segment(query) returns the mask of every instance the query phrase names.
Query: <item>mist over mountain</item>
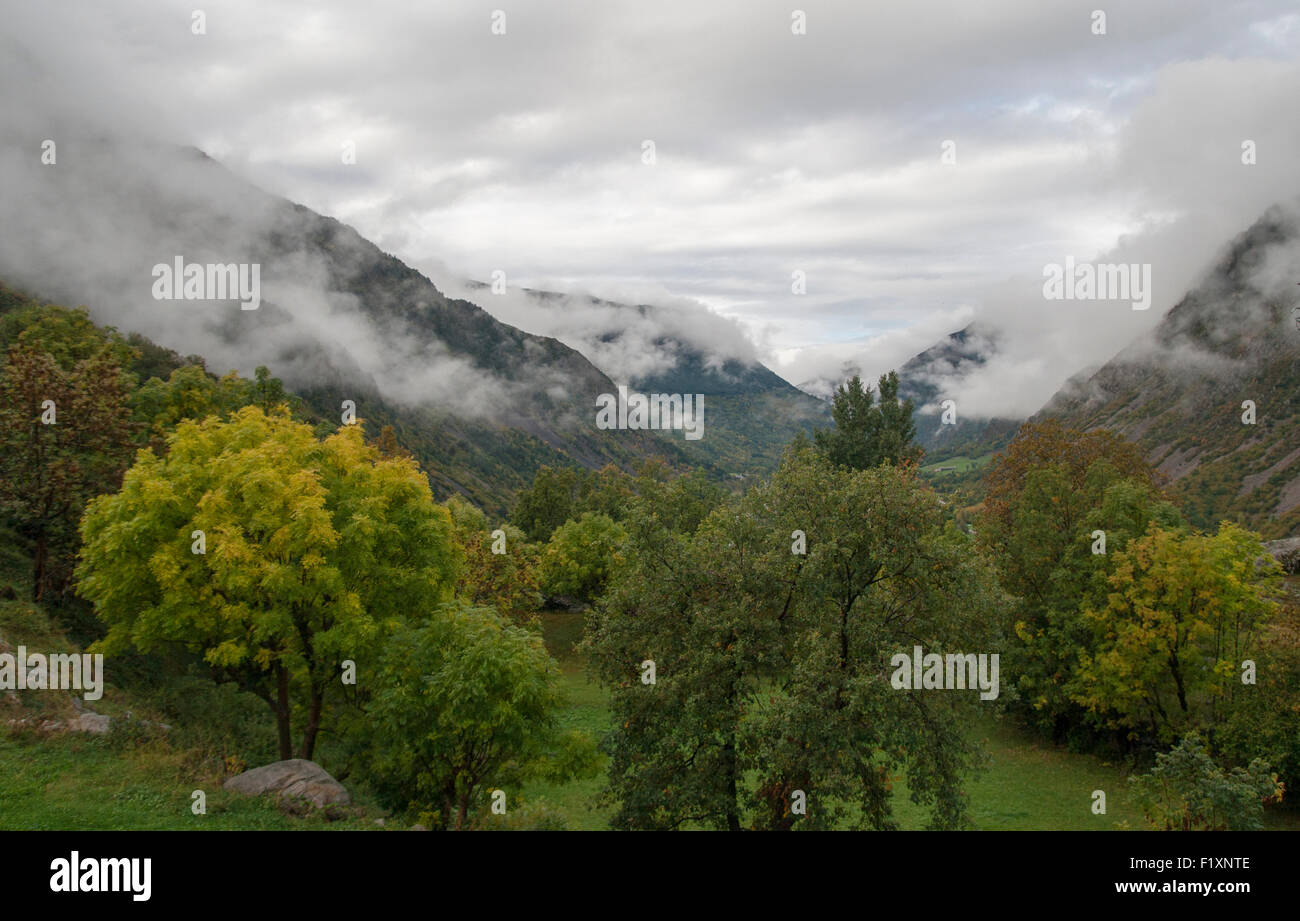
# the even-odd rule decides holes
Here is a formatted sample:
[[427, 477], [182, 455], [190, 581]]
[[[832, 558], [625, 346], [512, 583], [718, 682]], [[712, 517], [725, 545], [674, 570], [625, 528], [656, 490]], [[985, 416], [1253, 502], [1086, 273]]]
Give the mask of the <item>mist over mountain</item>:
[[539, 334], [552, 335], [582, 353], [613, 380], [641, 393], [704, 394], [708, 435], [701, 440], [684, 442], [681, 447], [686, 456], [742, 477], [774, 469], [785, 446], [797, 435], [831, 424], [828, 405], [787, 382], [759, 361], [754, 345], [737, 323], [714, 313], [698, 302], [680, 298], [632, 305], [585, 294], [516, 289], [493, 295], [488, 284], [471, 282], [464, 287], [497, 315]]
[[[977, 455], [986, 452], [972, 448], [986, 435], [1006, 440], [1022, 420], [995, 417], [967, 416], [964, 411], [961, 384], [965, 378], [981, 369], [997, 354], [998, 332], [973, 323], [912, 358], [899, 369], [900, 395], [912, 400], [916, 411], [917, 440], [933, 459], [961, 450], [970, 450]], [[949, 400], [952, 413], [949, 422], [944, 423], [945, 405]]]
[[1213, 528], [1221, 517], [1237, 517], [1271, 537], [1287, 536], [1300, 524], [1300, 205], [1292, 201], [1275, 206], [1229, 244], [1215, 264], [1165, 316], [1153, 332], [1135, 341], [1094, 373], [1078, 375], [1047, 403], [1038, 417], [1055, 416], [1072, 427], [1114, 429], [1143, 447], [1148, 457], [1169, 480], [1198, 525]]
[[[302, 23], [234, 3], [197, 36], [184, 15], [126, 6], [11, 4], [0, 59], [4, 212], [12, 230], [0, 238], [0, 278], [53, 300], [90, 305], [98, 318], [206, 358], [214, 369], [266, 366], [330, 410], [354, 398], [367, 421], [393, 420], [441, 445], [456, 488], [486, 495], [490, 481], [512, 490], [538, 462], [628, 460], [653, 450], [713, 464], [722, 475], [766, 468], [778, 441], [825, 418], [823, 409], [771, 381], [768, 370], [823, 398], [854, 370], [870, 381], [894, 367], [917, 405], [920, 439], [934, 457], [997, 441], [1084, 368], [1094, 368], [1157, 325], [1227, 239], [1300, 184], [1287, 152], [1300, 145], [1300, 121], [1283, 117], [1300, 84], [1292, 5], [1269, 1], [1188, 6], [1165, 1], [1128, 14], [1103, 38], [1066, 2], [1015, 11], [933, 2], [924, 28], [902, 11], [826, 10], [808, 33], [791, 42], [786, 14], [741, 3], [679, 17], [557, 5], [518, 23], [513, 37], [494, 36], [475, 10], [430, 8], [405, 20], [323, 3]], [[666, 437], [585, 432], [593, 394], [621, 383], [709, 393], [722, 439], [690, 446]], [[1125, 303], [1043, 300], [1041, 268], [1064, 258], [1153, 265], [1153, 309], [1133, 312]], [[151, 266], [174, 260], [263, 263], [261, 308], [152, 299]], [[499, 267], [510, 277], [506, 295], [478, 294], [449, 278], [486, 277]], [[668, 45], [689, 49], [695, 68], [660, 67]], [[196, 153], [177, 155], [160, 137], [210, 150], [230, 171]], [[621, 44], [617, 36], [649, 27], [663, 42]], [[886, 95], [871, 90], [906, 69], [913, 81]], [[935, 424], [942, 399], [956, 403], [956, 426]], [[452, 447], [471, 428], [495, 447]], [[58, 141], [58, 165], [41, 162], [45, 141]], [[542, 305], [527, 288], [568, 290]], [[961, 151], [949, 164], [939, 158], [946, 137]], [[646, 138], [658, 142], [658, 161], [641, 160]], [[339, 159], [341, 141], [361, 152], [354, 163]], [[790, 285], [792, 270], [807, 278], [799, 294]], [[989, 69], [991, 53], [1017, 65]]]
[[[614, 390], [613, 382], [578, 353], [552, 338], [531, 335], [501, 322], [471, 302], [445, 297], [429, 280], [337, 221], [255, 188], [197, 150], [165, 147], [130, 147], [106, 138], [84, 138], [60, 143], [57, 167], [46, 167], [15, 143], [0, 151], [6, 175], [16, 178], [0, 196], [0, 209], [23, 231], [0, 238], [0, 279], [49, 300], [87, 305], [96, 321], [144, 334], [169, 349], [202, 356], [214, 371], [237, 370], [246, 375], [264, 364], [327, 416], [337, 416], [343, 400], [351, 399], [372, 429], [391, 423], [428, 466], [439, 492], [461, 491], [495, 510], [543, 463], [630, 464], [640, 457], [663, 455], [680, 462], [680, 450], [664, 432], [600, 432], [593, 425], [595, 397]], [[235, 300], [155, 300], [153, 267], [179, 258], [188, 263], [255, 263], [261, 267], [261, 304], [247, 311]]]
[[[996, 330], [975, 322], [949, 335], [902, 363], [896, 369], [900, 380], [899, 397], [913, 401], [916, 439], [931, 460], [943, 459], [959, 452], [968, 452], [978, 455], [1003, 446], [1011, 437], [1023, 418], [1011, 418], [965, 415], [963, 404], [963, 384], [968, 377], [979, 372], [997, 355], [998, 335]], [[858, 374], [875, 389], [879, 379], [867, 376], [861, 366], [846, 362], [837, 378], [820, 378], [800, 383], [800, 389], [828, 401], [841, 382]], [[952, 421], [944, 423], [946, 401], [951, 401]]]

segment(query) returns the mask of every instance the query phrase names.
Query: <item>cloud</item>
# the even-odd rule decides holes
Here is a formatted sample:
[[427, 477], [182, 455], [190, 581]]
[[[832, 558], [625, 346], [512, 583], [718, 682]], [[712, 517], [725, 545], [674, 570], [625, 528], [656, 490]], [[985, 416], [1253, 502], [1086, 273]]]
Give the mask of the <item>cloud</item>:
[[[488, 374], [413, 321], [366, 310], [335, 276], [340, 266], [367, 264], [379, 254], [343, 227], [324, 245], [316, 237], [322, 228], [315, 218], [249, 185], [196, 152], [161, 146], [125, 146], [123, 142], [61, 130], [53, 166], [38, 162], [39, 141], [0, 143], [0, 171], [8, 180], [0, 190], [0, 212], [24, 231], [0, 236], [0, 278], [57, 301], [89, 304], [96, 319], [127, 331], [137, 331], [184, 354], [201, 354], [214, 372], [234, 368], [247, 375], [265, 363], [292, 385], [319, 387], [337, 383], [379, 392], [398, 403], [436, 405], [470, 417], [497, 415], [520, 390], [550, 388], [564, 381], [540, 381], [522, 372], [513, 383]], [[261, 268], [261, 308], [245, 312], [236, 301], [160, 300], [153, 297], [154, 265], [171, 265], [178, 256], [186, 263], [257, 263]]]
[[[790, 5], [767, 0], [711, 3], [536, 2], [508, 11], [506, 35], [492, 35], [490, 8], [464, 1], [413, 7], [397, 0], [277, 4], [222, 0], [205, 4], [207, 34], [193, 35], [189, 10], [131, 0], [109, 7], [87, 0], [42, 5], [6, 0], [0, 75], [11, 93], [0, 110], [23, 143], [95, 122], [142, 146], [147, 137], [197, 145], [263, 187], [356, 226], [363, 235], [444, 284], [505, 271], [512, 287], [548, 288], [658, 306], [655, 317], [630, 320], [575, 299], [541, 312], [514, 299], [475, 298], [509, 322], [573, 343], [615, 374], [654, 366], [669, 354], [648, 344], [669, 332], [716, 356], [754, 353], [791, 381], [836, 375], [848, 363], [879, 374], [975, 318], [1002, 331], [997, 354], [962, 386], [966, 413], [1031, 413], [1075, 370], [1103, 361], [1154, 324], [1230, 237], [1295, 188], [1298, 22], [1289, 0], [1160, 0], [1110, 11], [1105, 35], [1092, 34], [1090, 10], [1071, 2], [928, 0], [893, 6], [807, 0], [807, 35], [790, 33]], [[1066, 257], [1152, 262], [1159, 301], [1145, 314], [1116, 304], [1042, 301], [1041, 267]], [[1258, 165], [1240, 165], [1240, 142], [1248, 137], [1258, 144]], [[943, 141], [955, 141], [956, 164], [939, 162]], [[807, 294], [790, 291], [795, 270], [807, 274]], [[657, 145], [654, 166], [641, 161], [645, 139]], [[610, 323], [626, 323], [626, 335], [607, 342]], [[356, 144], [356, 164], [341, 162], [346, 141]]]
[[[1099, 364], [1150, 333], [1166, 313], [1211, 271], [1229, 244], [1275, 204], [1293, 202], [1300, 193], [1300, 177], [1288, 157], [1300, 148], [1300, 123], [1280, 115], [1300, 91], [1300, 64], [1271, 61], [1230, 62], [1219, 58], [1170, 66], [1154, 81], [1152, 91], [1120, 132], [1101, 187], [1131, 203], [1133, 230], [1120, 236], [1115, 245], [1098, 250], [1061, 248], [1026, 268], [1026, 272], [979, 292], [978, 320], [1005, 333], [988, 362], [966, 378], [951, 383], [968, 415], [1029, 415], [1080, 369]], [[1041, 267], [1048, 262], [1063, 263], [1068, 255], [1077, 262], [1150, 264], [1155, 298], [1148, 311], [1134, 311], [1127, 301], [1043, 300]], [[1255, 165], [1242, 164], [1242, 141], [1253, 139], [1260, 157]], [[1300, 240], [1288, 244], [1293, 258]]]
[[668, 372], [677, 366], [682, 348], [700, 352], [704, 366], [720, 371], [726, 362], [735, 361], [750, 365], [759, 361], [758, 349], [742, 325], [713, 311], [700, 302], [676, 296], [654, 286], [606, 288], [599, 297], [578, 286], [565, 293], [515, 288], [508, 284], [498, 294], [480, 284], [450, 276], [435, 277], [436, 283], [450, 295], [483, 304], [495, 317], [530, 333], [556, 338], [581, 353], [617, 382], [633, 381]]

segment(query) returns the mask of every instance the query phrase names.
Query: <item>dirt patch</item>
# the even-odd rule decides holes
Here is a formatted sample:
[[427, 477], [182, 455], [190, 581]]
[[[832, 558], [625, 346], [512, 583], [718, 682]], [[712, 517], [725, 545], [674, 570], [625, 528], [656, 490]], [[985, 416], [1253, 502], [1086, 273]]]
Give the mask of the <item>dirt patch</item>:
[[1281, 490], [1278, 504], [1274, 510], [1274, 516], [1280, 516], [1300, 504], [1300, 475], [1298, 475], [1285, 486]]
[[[1237, 497], [1243, 496], [1253, 491], [1260, 485], [1265, 482], [1275, 473], [1286, 468], [1300, 458], [1300, 448], [1298, 448], [1262, 472], [1243, 477], [1242, 486]], [[1294, 482], [1288, 488], [1295, 486]]]
[[1157, 470], [1166, 476], [1171, 481], [1175, 481], [1190, 473], [1196, 469], [1200, 462], [1196, 449], [1186, 450], [1180, 448], [1168, 455], [1159, 465]]

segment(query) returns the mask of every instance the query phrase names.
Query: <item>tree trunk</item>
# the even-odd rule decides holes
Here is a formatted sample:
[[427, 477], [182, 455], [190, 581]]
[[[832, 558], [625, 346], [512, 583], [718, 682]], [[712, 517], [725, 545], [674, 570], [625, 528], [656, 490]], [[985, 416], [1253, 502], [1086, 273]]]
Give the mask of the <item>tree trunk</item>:
[[449, 784], [444, 788], [443, 799], [443, 807], [439, 816], [439, 830], [445, 831], [452, 826], [453, 819], [452, 818], [456, 810], [456, 796], [454, 784]]
[[737, 806], [738, 794], [736, 772], [736, 756], [733, 738], [729, 735], [723, 750], [727, 782], [728, 801], [726, 817], [728, 831], [736, 832], [741, 830], [740, 821]]
[[289, 681], [288, 670], [280, 664], [277, 668], [278, 687], [277, 692], [277, 703], [274, 709], [276, 715], [279, 740], [280, 761], [292, 758], [290, 716]]
[[36, 536], [33, 558], [33, 575], [32, 598], [33, 602], [41, 602], [47, 577], [48, 547], [46, 534], [43, 529]]
[[1184, 714], [1188, 713], [1188, 707], [1185, 688], [1179, 660], [1176, 655], [1171, 654], [1170, 659], [1171, 671], [1176, 685], [1177, 699]]
[[305, 729], [300, 757], [310, 761], [313, 756], [315, 743], [320, 726], [324, 689], [312, 678], [310, 692], [310, 703], [307, 724]]

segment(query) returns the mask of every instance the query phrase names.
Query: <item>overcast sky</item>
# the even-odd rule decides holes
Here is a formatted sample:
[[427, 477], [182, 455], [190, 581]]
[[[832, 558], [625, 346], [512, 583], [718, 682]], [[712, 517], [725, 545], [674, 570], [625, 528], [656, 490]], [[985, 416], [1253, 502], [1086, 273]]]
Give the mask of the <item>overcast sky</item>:
[[[104, 122], [140, 137], [194, 144], [262, 187], [340, 219], [458, 295], [460, 280], [504, 271], [509, 285], [587, 292], [617, 300], [671, 301], [677, 318], [695, 302], [716, 315], [691, 326], [737, 353], [751, 351], [792, 382], [834, 374], [847, 360], [877, 374], [980, 316], [1004, 335], [997, 363], [969, 391], [979, 410], [1032, 413], [1068, 375], [1110, 357], [1174, 303], [1218, 249], [1269, 205], [1300, 192], [1300, 13], [1294, 0], [878, 2], [653, 0], [275, 3], [247, 0], [38, 2], [1, 0], [4, 93], [25, 91], [52, 115]], [[1156, 301], [1146, 313], [1122, 304], [1045, 302], [1041, 294], [1044, 263], [1104, 258], [1152, 263]], [[573, 332], [546, 311], [480, 292], [473, 299], [529, 332]], [[1241, 144], [1255, 141], [1258, 164], [1241, 164]], [[806, 295], [790, 291], [794, 271], [806, 272]], [[192, 33], [194, 7], [205, 13], [206, 35]], [[791, 30], [794, 10], [806, 13], [806, 35]], [[945, 140], [955, 143], [956, 163], [940, 162]], [[1105, 35], [1093, 34], [1097, 7], [1106, 12]], [[344, 142], [355, 143], [355, 164], [343, 163]], [[653, 166], [642, 160], [646, 140], [656, 145]], [[504, 13], [505, 35], [492, 32], [497, 10]]]

